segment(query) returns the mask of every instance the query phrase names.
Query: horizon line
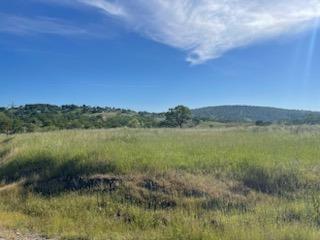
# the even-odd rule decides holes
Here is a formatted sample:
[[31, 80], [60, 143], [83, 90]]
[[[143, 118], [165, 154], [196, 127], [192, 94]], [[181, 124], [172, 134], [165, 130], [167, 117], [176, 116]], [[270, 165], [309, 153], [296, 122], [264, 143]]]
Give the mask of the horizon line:
[[[162, 113], [166, 111], [156, 111], [140, 110], [128, 107], [122, 107], [110, 106], [104, 105], [106, 106], [98, 105], [82, 104], [68, 103], [64, 104], [44, 103], [29, 103], [19, 104], [15, 105], [14, 103], [10, 104], [6, 104], [8, 105], [6, 106], [0, 104], [0, 108], [6, 108], [6, 109], [23, 107], [29, 105], [45, 105], [56, 106], [60, 107], [68, 105], [74, 105], [79, 107], [86, 106], [91, 107], [110, 108], [126, 110], [137, 112], [161, 113]], [[229, 104], [211, 105], [195, 107], [188, 107], [188, 105], [182, 104], [181, 103], [167, 108], [168, 109], [179, 105], [183, 105], [186, 106], [192, 110], [202, 109], [206, 108], [223, 107], [250, 107], [267, 108], [271, 108], [280, 110], [299, 111], [313, 112], [320, 113], [320, 110], [305, 109], [293, 108], [280, 107], [267, 105], [263, 105], [241, 104]]]

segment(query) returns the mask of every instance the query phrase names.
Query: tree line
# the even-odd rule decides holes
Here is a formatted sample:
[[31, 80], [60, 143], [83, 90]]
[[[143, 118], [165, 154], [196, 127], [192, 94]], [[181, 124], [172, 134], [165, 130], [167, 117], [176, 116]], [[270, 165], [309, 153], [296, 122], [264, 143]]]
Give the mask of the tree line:
[[85, 105], [81, 106], [73, 105], [64, 105], [60, 106], [45, 104], [35, 104], [16, 107], [4, 108], [0, 108], [0, 133], [9, 134], [22, 133], [40, 131], [46, 131], [66, 129], [88, 129], [111, 128], [125, 127], [136, 128], [178, 127], [193, 126], [192, 115], [190, 109], [181, 105], [171, 109], [165, 113], [136, 112], [131, 110], [125, 109], [105, 107], [93, 107]]
[[320, 113], [304, 111], [296, 111], [257, 107], [231, 106], [212, 107], [200, 109], [190, 110], [187, 106], [180, 105], [170, 109], [166, 112], [162, 113], [138, 112], [127, 109], [104, 107], [95, 107], [84, 105], [80, 106], [74, 105], [64, 105], [60, 106], [45, 104], [31, 104], [23, 106], [5, 108], [0, 106], [0, 133], [5, 134], [25, 133], [39, 131], [49, 131], [67, 129], [88, 129], [117, 128], [122, 127], [137, 128], [192, 127], [197, 125], [202, 122], [221, 122], [225, 123], [236, 122], [250, 122], [258, 126], [267, 126], [273, 124], [320, 124]]

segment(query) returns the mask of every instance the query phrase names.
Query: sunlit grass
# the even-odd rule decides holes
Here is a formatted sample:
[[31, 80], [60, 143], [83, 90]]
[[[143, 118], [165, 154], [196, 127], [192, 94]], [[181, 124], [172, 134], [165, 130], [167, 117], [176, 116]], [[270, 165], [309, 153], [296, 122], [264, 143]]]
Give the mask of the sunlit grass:
[[[131, 129], [76, 131], [65, 131], [45, 133], [24, 134], [11, 137], [0, 136], [0, 199], [0, 226], [43, 234], [53, 237], [62, 237], [66, 239], [224, 239], [232, 240], [259, 239], [320, 239], [320, 193], [319, 189], [320, 127], [314, 126], [286, 127], [273, 126], [264, 128], [252, 127], [178, 130], [172, 129]], [[110, 193], [95, 188], [69, 191], [46, 192], [54, 186], [83, 177], [99, 174], [120, 177], [125, 185]], [[152, 184], [162, 185], [154, 189]]]

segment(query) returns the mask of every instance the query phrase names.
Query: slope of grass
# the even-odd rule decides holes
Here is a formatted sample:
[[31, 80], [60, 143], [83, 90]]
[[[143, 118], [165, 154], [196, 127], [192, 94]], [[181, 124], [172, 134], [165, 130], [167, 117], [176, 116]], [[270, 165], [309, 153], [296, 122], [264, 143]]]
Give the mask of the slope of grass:
[[94, 130], [84, 131], [66, 131], [17, 135], [12, 137], [0, 136], [0, 226], [43, 234], [47, 236], [65, 239], [241, 239], [320, 239], [320, 182], [319, 178], [320, 138], [320, 128], [316, 126], [285, 127], [275, 126], [261, 128], [243, 127], [180, 130], [170, 129], [145, 130], [141, 129]]

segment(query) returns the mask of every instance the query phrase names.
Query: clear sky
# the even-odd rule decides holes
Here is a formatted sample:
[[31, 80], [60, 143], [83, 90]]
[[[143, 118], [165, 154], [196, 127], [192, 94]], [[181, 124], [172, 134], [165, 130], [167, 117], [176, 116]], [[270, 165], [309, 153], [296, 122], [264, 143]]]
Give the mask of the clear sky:
[[163, 111], [170, 107], [181, 104], [191, 107], [237, 104], [271, 106], [296, 109], [320, 110], [320, 37], [319, 28], [320, 0], [134, 0], [1, 0], [0, 5], [0, 105], [7, 106], [13, 103], [17, 105], [29, 103], [82, 104], [130, 108], [136, 110]]

